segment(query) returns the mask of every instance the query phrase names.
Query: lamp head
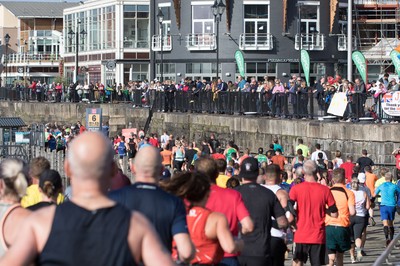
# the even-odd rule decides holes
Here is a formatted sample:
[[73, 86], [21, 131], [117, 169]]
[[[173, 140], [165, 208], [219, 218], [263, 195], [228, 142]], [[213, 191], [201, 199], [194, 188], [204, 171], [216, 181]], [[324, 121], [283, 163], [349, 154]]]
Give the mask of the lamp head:
[[158, 22], [161, 24], [162, 23], [164, 19], [164, 15], [161, 9], [159, 9], [157, 16]]
[[7, 32], [4, 38], [5, 40], [6, 45], [7, 44], [9, 44], [10, 38], [11, 38], [9, 34]]

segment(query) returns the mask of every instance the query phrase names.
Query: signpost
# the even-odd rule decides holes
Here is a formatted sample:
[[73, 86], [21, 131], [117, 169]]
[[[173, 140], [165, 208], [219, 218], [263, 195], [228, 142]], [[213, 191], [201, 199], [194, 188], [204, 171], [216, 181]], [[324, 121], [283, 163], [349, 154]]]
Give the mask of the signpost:
[[382, 94], [381, 102], [382, 110], [388, 115], [392, 116], [396, 116], [396, 117], [400, 116], [400, 91], [396, 91], [394, 92], [390, 92], [383, 95]]
[[87, 108], [86, 111], [86, 129], [89, 131], [101, 131], [102, 129], [102, 109], [100, 108]]

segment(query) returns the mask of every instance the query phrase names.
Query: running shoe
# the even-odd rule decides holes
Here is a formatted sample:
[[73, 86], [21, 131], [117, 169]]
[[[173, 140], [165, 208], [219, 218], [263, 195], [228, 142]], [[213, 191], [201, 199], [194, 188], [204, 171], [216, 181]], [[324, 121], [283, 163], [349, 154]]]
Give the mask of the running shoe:
[[363, 257], [361, 249], [357, 250], [357, 262], [361, 262]]
[[351, 262], [353, 265], [356, 261], [355, 257], [353, 256], [351, 256]]

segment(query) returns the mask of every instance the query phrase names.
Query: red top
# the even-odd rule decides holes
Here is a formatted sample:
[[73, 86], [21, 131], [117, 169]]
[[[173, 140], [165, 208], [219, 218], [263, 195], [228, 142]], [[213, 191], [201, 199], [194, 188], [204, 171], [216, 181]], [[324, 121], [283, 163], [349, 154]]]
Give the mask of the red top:
[[[206, 236], [205, 232], [205, 228], [207, 220], [209, 216], [212, 212], [211, 211], [201, 207], [192, 207], [186, 217], [187, 223], [188, 228], [191, 239], [194, 244], [196, 249], [196, 253], [194, 258], [191, 262], [191, 264], [214, 264], [219, 263], [222, 259], [224, 253], [219, 243], [218, 239], [210, 239]], [[176, 257], [176, 248], [173, 252], [173, 257]]]
[[[206, 208], [212, 211], [221, 213], [225, 215], [228, 221], [231, 233], [235, 237], [237, 236], [239, 231], [238, 224], [241, 220], [250, 215], [242, 199], [241, 195], [238, 191], [226, 188], [222, 188], [217, 186], [216, 184], [212, 184], [210, 190], [210, 195], [206, 204]], [[237, 254], [233, 254], [225, 253], [223, 257], [228, 257], [237, 256]]]
[[80, 127], [80, 134], [81, 134], [86, 131], [86, 129], [82, 124]]
[[345, 162], [339, 166], [341, 167], [339, 168], [343, 168], [345, 171], [346, 183], [350, 183], [352, 178], [353, 171], [354, 165], [354, 163], [350, 162]]
[[150, 138], [149, 141], [150, 144], [155, 147], [158, 148], [159, 146], [158, 140], [155, 138]]
[[226, 159], [225, 155], [224, 155], [220, 153], [215, 153], [211, 154], [211, 157], [215, 160], [221, 159], [226, 160]]
[[290, 191], [290, 199], [297, 202], [297, 211], [298, 217], [297, 226], [297, 230], [294, 236], [294, 242], [306, 244], [325, 244], [325, 220], [326, 208], [335, 205], [335, 201], [329, 187], [319, 184], [320, 183], [303, 182], [303, 183], [293, 186]]
[[272, 163], [278, 165], [282, 171], [283, 169], [284, 171], [284, 167], [286, 159], [283, 155], [276, 155], [271, 158]]
[[396, 162], [396, 168], [400, 170], [400, 154], [396, 154], [395, 156]]

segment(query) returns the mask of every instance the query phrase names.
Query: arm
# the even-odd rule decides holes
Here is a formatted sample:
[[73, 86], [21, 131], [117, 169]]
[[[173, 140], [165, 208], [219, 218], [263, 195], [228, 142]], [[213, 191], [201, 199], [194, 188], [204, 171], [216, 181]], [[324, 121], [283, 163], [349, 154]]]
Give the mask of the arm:
[[355, 197], [353, 192], [351, 192], [349, 193], [348, 206], [350, 216], [354, 216], [356, 214], [355, 207]]
[[186, 263], [189, 263], [193, 258], [195, 254], [195, 248], [190, 238], [189, 234], [185, 233], [181, 233], [174, 235], [173, 238], [176, 244], [179, 257], [180, 260]]
[[223, 250], [228, 253], [235, 253], [240, 252], [243, 248], [244, 245], [243, 240], [234, 240], [229, 228], [228, 222], [225, 216], [222, 214], [214, 212], [215, 213], [210, 214], [209, 220], [211, 217], [216, 220], [216, 235], [219, 242]]
[[365, 207], [368, 211], [370, 209], [371, 205], [371, 201], [367, 194], [367, 193], [364, 192], [365, 200], [366, 198], [366, 203]]
[[[289, 198], [288, 194], [285, 190], [281, 189], [276, 192], [276, 195], [282, 207], [282, 208], [286, 210], [288, 203]], [[286, 218], [287, 218], [289, 223], [292, 223], [294, 220], [294, 216], [288, 211], [286, 211], [285, 214]]]
[[171, 256], [167, 250], [163, 247], [159, 239], [157, 234], [152, 226], [145, 217], [140, 214], [136, 212], [132, 212], [131, 221], [129, 233], [128, 238], [128, 243], [132, 254], [137, 264], [138, 263], [143, 262], [144, 265], [150, 265], [154, 266], [163, 265], [171, 266], [175, 265], [171, 258]]
[[246, 217], [241, 220], [240, 219], [241, 228], [241, 232], [242, 234], [246, 234], [251, 233], [254, 229], [254, 224], [250, 216], [246, 216]]

